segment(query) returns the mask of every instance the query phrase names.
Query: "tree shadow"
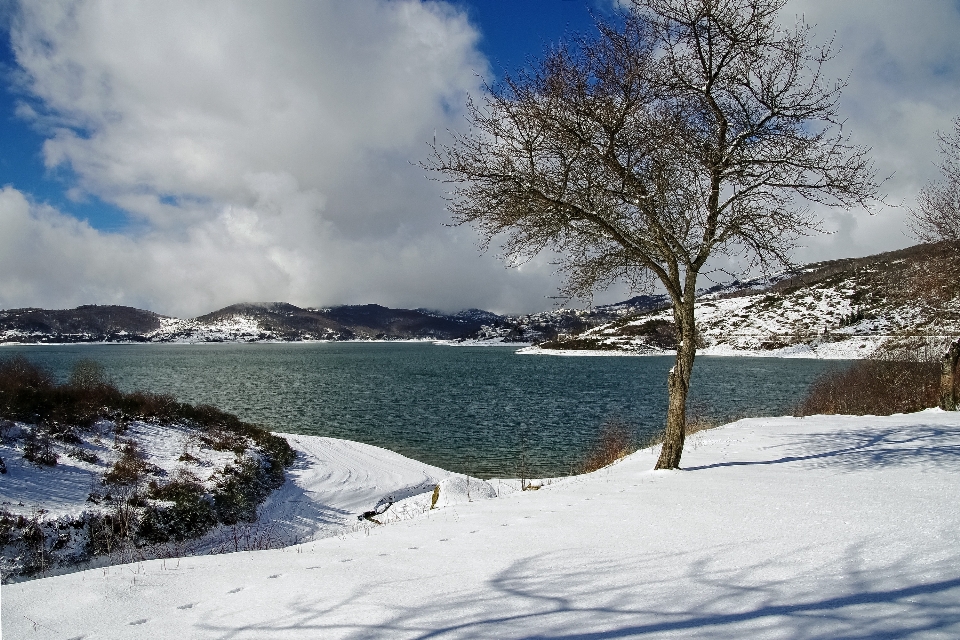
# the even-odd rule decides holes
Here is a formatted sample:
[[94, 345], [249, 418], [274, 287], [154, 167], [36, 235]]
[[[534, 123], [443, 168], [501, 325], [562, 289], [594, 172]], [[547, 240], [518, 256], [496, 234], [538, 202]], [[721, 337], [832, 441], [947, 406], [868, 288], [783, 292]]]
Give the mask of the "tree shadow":
[[[841, 581], [825, 586], [819, 582], [822, 566], [803, 574], [797, 558], [776, 557], [744, 567], [726, 568], [716, 560], [733, 549], [729, 545], [683, 553], [687, 558], [653, 556], [628, 567], [615, 560], [569, 570], [580, 550], [528, 556], [476, 585], [456, 585], [447, 593], [430, 591], [429, 601], [413, 598], [415, 577], [373, 587], [369, 582], [332, 601], [318, 602], [301, 595], [288, 602], [284, 611], [274, 611], [270, 620], [241, 629], [207, 626], [203, 629], [223, 638], [248, 637], [436, 638], [517, 638], [547, 640], [593, 640], [642, 637], [679, 637], [736, 638], [767, 636], [820, 639], [891, 638], [960, 634], [960, 581], [955, 556], [937, 566], [919, 566], [916, 558], [904, 558], [881, 569], [863, 567], [861, 547], [851, 547]], [[684, 566], [686, 571], [671, 575], [663, 566]], [[383, 588], [404, 592], [384, 599]], [[814, 552], [814, 547], [796, 553]]]
[[792, 436], [789, 455], [763, 460], [728, 461], [698, 466], [685, 467], [684, 471], [700, 471], [714, 468], [795, 463], [808, 463], [814, 466], [833, 466], [851, 470], [906, 466], [954, 468], [960, 459], [960, 445], [958, 441], [958, 429], [930, 424], [913, 424], [891, 427], [879, 426]]

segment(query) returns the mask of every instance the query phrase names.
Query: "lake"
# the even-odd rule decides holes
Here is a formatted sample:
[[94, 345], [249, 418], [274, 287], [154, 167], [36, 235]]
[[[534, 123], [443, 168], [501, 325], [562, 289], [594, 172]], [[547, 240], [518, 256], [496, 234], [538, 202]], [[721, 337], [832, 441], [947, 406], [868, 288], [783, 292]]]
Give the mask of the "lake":
[[[380, 446], [440, 467], [481, 477], [516, 476], [521, 458], [536, 477], [568, 474], [606, 420], [619, 419], [631, 423], [640, 439], [662, 430], [666, 407], [666, 377], [674, 357], [566, 357], [519, 355], [507, 347], [454, 347], [424, 343], [331, 343], [167, 345], [163, 344], [2, 346], [0, 358], [21, 354], [65, 379], [76, 360], [94, 359], [104, 366], [110, 379], [122, 389], [168, 393], [185, 402], [208, 403], [275, 431], [345, 438]], [[814, 378], [827, 369], [845, 364], [837, 361], [767, 358], [733, 358], [700, 356], [695, 364], [690, 401], [691, 411], [720, 420], [744, 416], [788, 414]]]

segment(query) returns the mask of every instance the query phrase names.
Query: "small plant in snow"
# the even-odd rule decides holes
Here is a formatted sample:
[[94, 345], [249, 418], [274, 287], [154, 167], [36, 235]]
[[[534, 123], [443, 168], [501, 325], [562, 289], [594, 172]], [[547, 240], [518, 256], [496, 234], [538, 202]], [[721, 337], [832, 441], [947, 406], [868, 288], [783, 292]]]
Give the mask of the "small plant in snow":
[[578, 473], [588, 473], [610, 465], [637, 450], [636, 441], [633, 428], [625, 421], [614, 418], [603, 423], [591, 448], [577, 469]]

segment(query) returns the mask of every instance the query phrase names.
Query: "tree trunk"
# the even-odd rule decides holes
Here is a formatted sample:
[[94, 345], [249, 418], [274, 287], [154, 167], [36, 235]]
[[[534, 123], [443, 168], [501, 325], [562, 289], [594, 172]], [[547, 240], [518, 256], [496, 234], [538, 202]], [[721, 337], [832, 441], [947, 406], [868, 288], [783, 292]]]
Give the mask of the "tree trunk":
[[673, 310], [678, 333], [678, 342], [676, 360], [668, 375], [668, 407], [664, 440], [659, 458], [654, 469], [678, 469], [680, 462], [685, 438], [686, 416], [686, 402], [696, 350], [696, 337], [693, 300], [694, 290], [691, 288], [685, 296], [683, 302]]
[[955, 392], [955, 377], [957, 370], [958, 360], [960, 360], [960, 339], [952, 343], [943, 358], [941, 364], [940, 408], [947, 411], [957, 411], [957, 400]]

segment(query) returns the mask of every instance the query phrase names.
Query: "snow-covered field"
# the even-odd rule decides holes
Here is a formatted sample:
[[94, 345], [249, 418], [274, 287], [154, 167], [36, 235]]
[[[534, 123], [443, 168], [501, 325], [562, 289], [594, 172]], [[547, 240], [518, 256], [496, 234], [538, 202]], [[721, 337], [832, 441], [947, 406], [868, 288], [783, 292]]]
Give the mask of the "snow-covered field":
[[[747, 419], [690, 437], [680, 472], [652, 472], [656, 451], [645, 450], [593, 474], [554, 481], [537, 491], [520, 492], [507, 483], [477, 483], [372, 447], [303, 436], [289, 436], [302, 455], [287, 484], [267, 507], [267, 516], [285, 520], [306, 538], [324, 535], [323, 527], [338, 527], [337, 534], [283, 549], [150, 561], [39, 579], [1, 588], [3, 638], [738, 638], [960, 638], [960, 414], [935, 411], [888, 417], [828, 417]], [[346, 526], [376, 498], [406, 490], [406, 511], [386, 525]], [[441, 489], [436, 509], [429, 510], [432, 494], [418, 492], [439, 481]]]

